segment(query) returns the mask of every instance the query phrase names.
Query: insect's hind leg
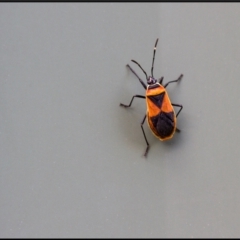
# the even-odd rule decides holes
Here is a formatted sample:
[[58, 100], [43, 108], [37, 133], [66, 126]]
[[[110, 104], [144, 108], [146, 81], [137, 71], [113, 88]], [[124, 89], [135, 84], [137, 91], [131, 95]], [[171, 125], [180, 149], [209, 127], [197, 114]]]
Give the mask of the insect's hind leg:
[[146, 137], [143, 127], [143, 125], [146, 119], [146, 115], [145, 115], [141, 123], [141, 126], [144, 137], [147, 145], [146, 152], [145, 150], [144, 156], [146, 157], [149, 150], [149, 144]]
[[136, 77], [137, 77], [144, 88], [145, 89], [147, 89], [147, 86], [146, 85], [136, 73], [130, 66], [129, 64], [125, 65], [131, 70]]
[[139, 95], [134, 95], [131, 100], [129, 104], [130, 105], [127, 105], [120, 103], [120, 107], [121, 106], [126, 108], [131, 106], [134, 98], [136, 97], [140, 98], [144, 98], [145, 100], [145, 96]]
[[178, 79], [171, 81], [170, 81], [164, 85], [164, 89], [165, 88], [167, 87], [169, 83], [177, 82], [181, 80], [183, 76], [183, 74], [181, 74], [178, 78]]

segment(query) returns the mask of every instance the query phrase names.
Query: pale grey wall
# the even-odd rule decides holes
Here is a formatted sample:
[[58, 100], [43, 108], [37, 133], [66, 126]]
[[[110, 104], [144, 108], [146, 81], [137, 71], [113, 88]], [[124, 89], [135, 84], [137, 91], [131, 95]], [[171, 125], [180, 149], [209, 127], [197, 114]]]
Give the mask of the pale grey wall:
[[[240, 123], [240, 3], [184, 3], [178, 4], [130, 3], [0, 3], [0, 10], [0, 200], [0, 237], [177, 237], [239, 237], [240, 195], [240, 150], [239, 145]], [[168, 142], [159, 142], [145, 124], [145, 128], [151, 147], [147, 160], [142, 157], [145, 147], [140, 125], [146, 109], [144, 101], [138, 98], [128, 110], [119, 107], [120, 102], [128, 103], [134, 94], [144, 94], [144, 90], [135, 77], [125, 66], [132, 59], [139, 61], [146, 71], [150, 73], [153, 45], [159, 36], [154, 72], [156, 77], [164, 76], [166, 81], [175, 79], [182, 72], [184, 77], [181, 83], [169, 85], [168, 90], [173, 103], [183, 104], [184, 108], [179, 116], [178, 127], [183, 131]], [[130, 64], [144, 80], [144, 75], [138, 67]]]

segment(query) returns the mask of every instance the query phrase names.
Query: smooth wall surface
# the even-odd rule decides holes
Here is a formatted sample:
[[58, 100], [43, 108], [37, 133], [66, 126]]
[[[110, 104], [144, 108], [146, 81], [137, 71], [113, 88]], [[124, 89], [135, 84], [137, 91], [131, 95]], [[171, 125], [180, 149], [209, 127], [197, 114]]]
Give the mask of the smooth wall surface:
[[[43, 237], [116, 237], [239, 237], [240, 195], [240, 96], [240, 3], [234, 3], [76, 3], [0, 3], [0, 220], [0, 237]], [[182, 72], [184, 76], [180, 83], [169, 85], [167, 89], [172, 102], [183, 105], [183, 109], [178, 118], [178, 128], [182, 130], [171, 141], [161, 142], [153, 136], [146, 123], [144, 127], [151, 147], [146, 160], [143, 156], [146, 146], [140, 126], [147, 107], [143, 99], [135, 99], [131, 109], [119, 108], [119, 103], [128, 103], [134, 94], [144, 95], [144, 90], [134, 75], [125, 66], [128, 62], [145, 81], [144, 73], [130, 60], [135, 58], [150, 75], [153, 48], [156, 38], [159, 38], [155, 62], [154, 76], [158, 78], [164, 76], [164, 82], [176, 79]]]

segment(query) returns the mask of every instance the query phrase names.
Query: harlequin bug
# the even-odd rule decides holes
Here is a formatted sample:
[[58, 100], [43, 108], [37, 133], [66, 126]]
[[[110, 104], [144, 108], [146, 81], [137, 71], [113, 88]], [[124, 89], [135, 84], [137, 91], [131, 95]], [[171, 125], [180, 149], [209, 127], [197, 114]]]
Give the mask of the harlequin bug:
[[[151, 72], [151, 76], [148, 77], [146, 73], [139, 63], [134, 60], [130, 60], [139, 66], [146, 76], [147, 81], [147, 85], [143, 82], [133, 69], [128, 64], [126, 65], [139, 80], [142, 85], [146, 90], [146, 96], [138, 95], [134, 95], [131, 100], [129, 104], [127, 105], [120, 103], [120, 106], [127, 108], [131, 106], [134, 98], [136, 97], [146, 99], [147, 111], [141, 123], [142, 130], [147, 146], [144, 156], [146, 157], [149, 149], [149, 144], [144, 131], [143, 127], [144, 121], [145, 123], [146, 117], [149, 126], [152, 132], [159, 140], [163, 141], [168, 140], [172, 138], [175, 132], [180, 132], [180, 130], [176, 127], [177, 117], [181, 111], [183, 107], [182, 105], [171, 103], [166, 88], [169, 83], [177, 82], [181, 80], [184, 74], [181, 74], [176, 80], [170, 81], [164, 85], [162, 85], [163, 81], [163, 77], [161, 77], [158, 82], [153, 75], [153, 70], [155, 57], [156, 47], [158, 42], [157, 38], [154, 49]], [[180, 108], [176, 115], [173, 106]]]

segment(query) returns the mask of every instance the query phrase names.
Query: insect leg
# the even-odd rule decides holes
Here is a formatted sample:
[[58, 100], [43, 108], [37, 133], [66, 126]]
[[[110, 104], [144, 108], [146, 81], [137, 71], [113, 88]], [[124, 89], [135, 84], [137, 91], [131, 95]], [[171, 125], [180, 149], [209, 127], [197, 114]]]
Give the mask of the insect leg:
[[[181, 111], [183, 107], [184, 106], [177, 104], [173, 104], [172, 102], [172, 106], [176, 106], [181, 108], [180, 109], [176, 115], [176, 118], [178, 116]], [[176, 132], [180, 132], [181, 130], [177, 128], [176, 127]]]
[[164, 89], [165, 88], [167, 87], [169, 83], [177, 82], [181, 80], [183, 76], [183, 74], [181, 74], [178, 78], [178, 79], [171, 81], [170, 81], [164, 85]]
[[163, 78], [162, 76], [159, 80], [159, 83], [162, 84], [164, 76]]
[[136, 97], [140, 98], [144, 98], [145, 100], [145, 96], [139, 95], [134, 95], [131, 100], [129, 104], [130, 105], [127, 105], [120, 103], [120, 106], [127, 108], [125, 107], [130, 107], [132, 103], [134, 98]]
[[129, 64], [125, 65], [133, 72], [133, 75], [134, 73], [136, 77], [137, 77], [144, 88], [145, 89], [147, 89], [147, 86], [146, 85], [140, 78], [136, 73], [130, 66]]
[[180, 109], [176, 115], [176, 118], [178, 116], [181, 111], [183, 107], [182, 105], [172, 103], [172, 106], [180, 107]]
[[145, 123], [146, 116], [147, 115], [145, 115], [141, 123], [141, 126], [144, 137], [146, 142], [147, 146], [144, 156], [146, 157], [149, 149], [149, 144], [146, 137], [143, 127], [144, 121]]

